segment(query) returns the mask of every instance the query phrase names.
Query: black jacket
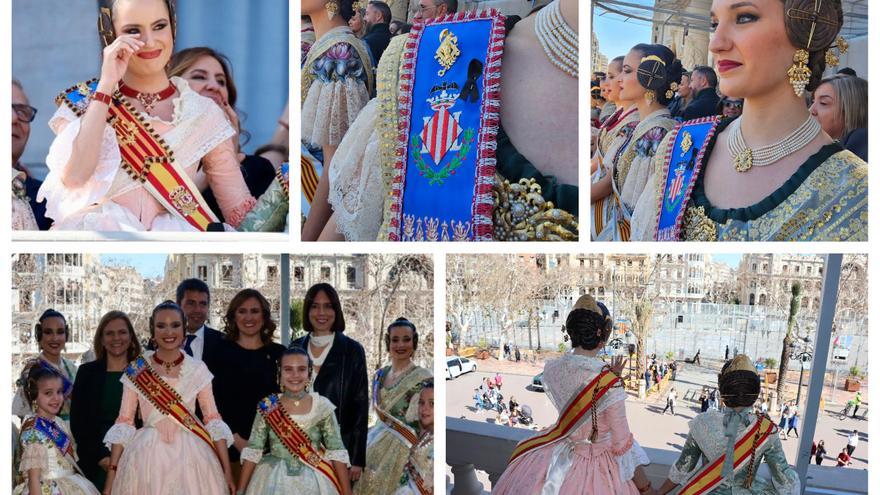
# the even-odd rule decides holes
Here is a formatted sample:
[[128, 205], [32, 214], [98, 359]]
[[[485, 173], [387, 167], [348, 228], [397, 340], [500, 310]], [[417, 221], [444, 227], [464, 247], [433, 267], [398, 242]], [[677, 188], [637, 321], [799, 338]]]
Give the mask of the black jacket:
[[373, 59], [373, 66], [376, 67], [383, 53], [389, 44], [392, 37], [387, 23], [373, 25], [364, 37], [362, 41], [366, 42], [370, 49]]
[[225, 334], [215, 329], [206, 326], [204, 330], [204, 339], [205, 341], [203, 347], [202, 360], [208, 367], [211, 372], [214, 373], [213, 364], [211, 358], [216, 351], [217, 347], [221, 345], [221, 341], [225, 339]]
[[[337, 333], [332, 346], [315, 380], [315, 391], [329, 400], [336, 406], [335, 413], [340, 427], [342, 440], [349, 453], [351, 465], [361, 467], [365, 466], [369, 406], [368, 383], [364, 348], [356, 341], [341, 333]], [[307, 349], [310, 337], [308, 335], [294, 341], [291, 346]]]
[[52, 219], [50, 219], [45, 216], [46, 210], [46, 201], [38, 202], [36, 200], [37, 194], [43, 182], [28, 175], [25, 181], [25, 187], [29, 202], [37, 223], [40, 230], [47, 230], [51, 227]]
[[687, 106], [682, 113], [682, 117], [684, 121], [700, 118], [713, 116], [718, 114], [717, 110], [719, 98], [715, 88], [704, 88], [698, 92]]
[[[87, 478], [94, 481], [102, 469], [97, 465], [102, 458], [110, 456], [110, 452], [104, 444], [103, 439], [112, 424], [101, 424], [99, 420], [101, 394], [105, 381], [108, 376], [106, 371], [107, 363], [103, 359], [86, 363], [78, 368], [73, 388], [71, 405], [70, 420], [71, 431], [76, 443], [77, 453], [79, 457], [79, 464]], [[141, 426], [140, 420], [136, 417], [136, 428]], [[122, 382], [117, 385], [122, 389]]]

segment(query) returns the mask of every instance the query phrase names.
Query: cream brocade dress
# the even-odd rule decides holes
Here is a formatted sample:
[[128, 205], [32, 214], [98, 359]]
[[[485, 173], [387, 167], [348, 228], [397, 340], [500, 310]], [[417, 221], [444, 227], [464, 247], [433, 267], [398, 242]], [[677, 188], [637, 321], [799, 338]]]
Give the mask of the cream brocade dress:
[[[226, 495], [228, 491], [223, 470], [213, 447], [158, 410], [136, 388], [127, 375], [122, 374], [123, 396], [116, 424], [106, 433], [104, 441], [108, 448], [117, 443], [125, 447], [119, 462], [112, 489], [113, 495], [172, 495], [181, 494]], [[184, 405], [190, 412], [194, 412], [197, 398], [203, 415], [205, 426], [213, 441], [225, 440], [229, 446], [233, 441], [232, 432], [222, 420], [214, 402], [212, 387], [213, 376], [203, 362], [186, 355], [178, 378], [160, 377], [181, 396]], [[135, 412], [139, 407], [145, 425], [137, 430], [134, 424]], [[144, 356], [149, 362], [153, 353], [148, 351]]]
[[[195, 231], [194, 227], [163, 207], [141, 183], [130, 177], [123, 167], [116, 135], [111, 125], [105, 125], [97, 165], [90, 179], [82, 187], [69, 187], [62, 182], [62, 173], [73, 151], [73, 145], [81, 127], [81, 120], [66, 104], [61, 104], [48, 123], [56, 135], [46, 159], [49, 172], [37, 195], [38, 201], [46, 200], [46, 216], [54, 220], [52, 230], [116, 231]], [[175, 161], [203, 192], [210, 185], [228, 225], [236, 227], [256, 203], [243, 180], [232, 139], [236, 134], [219, 107], [212, 100], [193, 91], [184, 79], [172, 76], [171, 81], [180, 94], [173, 101], [174, 110], [171, 122], [140, 113], [173, 152]]]
[[[47, 436], [31, 429], [25, 429], [21, 434], [20, 441], [22, 448], [22, 454], [18, 470], [25, 478], [24, 482], [15, 487], [12, 495], [99, 495], [98, 491], [91, 482], [76, 472], [73, 464], [60, 453]], [[40, 494], [31, 494], [28, 487], [27, 472], [31, 469], [41, 469], [40, 476], [42, 489]], [[52, 420], [72, 438], [63, 421], [57, 417]]]

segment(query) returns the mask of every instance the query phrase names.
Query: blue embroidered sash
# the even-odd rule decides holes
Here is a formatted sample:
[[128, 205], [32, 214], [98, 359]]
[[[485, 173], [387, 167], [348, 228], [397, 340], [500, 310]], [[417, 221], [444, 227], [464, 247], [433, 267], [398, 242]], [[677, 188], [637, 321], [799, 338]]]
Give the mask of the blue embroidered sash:
[[670, 144], [671, 148], [665, 163], [663, 176], [665, 181], [659, 203], [655, 241], [676, 241], [680, 238], [682, 222], [685, 210], [700, 172], [707, 143], [714, 134], [720, 119], [716, 117], [709, 117], [685, 122], [674, 129]]
[[51, 441], [55, 446], [64, 456], [73, 455], [73, 442], [70, 436], [58, 425], [54, 422], [41, 417], [36, 417], [33, 424], [33, 428]]
[[504, 35], [503, 17], [493, 10], [453, 14], [414, 26], [406, 43], [400, 74], [397, 155], [391, 187], [390, 220], [388, 224], [388, 239], [394, 241], [441, 241], [492, 240], [493, 185], [495, 172], [495, 147], [500, 115], [500, 74]]

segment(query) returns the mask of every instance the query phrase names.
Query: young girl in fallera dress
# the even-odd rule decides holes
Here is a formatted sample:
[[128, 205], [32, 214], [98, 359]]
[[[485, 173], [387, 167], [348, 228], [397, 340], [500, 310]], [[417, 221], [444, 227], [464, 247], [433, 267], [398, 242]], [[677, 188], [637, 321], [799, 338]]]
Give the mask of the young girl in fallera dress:
[[420, 431], [418, 443], [410, 449], [409, 457], [404, 469], [404, 473], [400, 480], [401, 485], [394, 495], [420, 495], [433, 494], [434, 427], [434, 389], [433, 378], [422, 383], [423, 388], [419, 395], [418, 408]]
[[[301, 348], [295, 347], [285, 351], [281, 361], [280, 382], [283, 392], [280, 396], [273, 394], [263, 399], [259, 404], [247, 447], [242, 452], [242, 469], [237, 494], [264, 495], [279, 493], [305, 493], [319, 495], [350, 494], [348, 453], [342, 441], [334, 413], [335, 406], [326, 398], [307, 389], [313, 372], [312, 362], [306, 351]], [[264, 453], [268, 444], [268, 453]]]
[[63, 422], [57, 415], [64, 401], [62, 376], [55, 369], [34, 363], [28, 370], [25, 388], [26, 397], [31, 403], [35, 415], [27, 418], [23, 424], [20, 439], [22, 454], [18, 469], [26, 479], [13, 490], [13, 495], [99, 495], [97, 489], [84, 477], [78, 473], [79, 469], [76, 465], [75, 449], [72, 438]]

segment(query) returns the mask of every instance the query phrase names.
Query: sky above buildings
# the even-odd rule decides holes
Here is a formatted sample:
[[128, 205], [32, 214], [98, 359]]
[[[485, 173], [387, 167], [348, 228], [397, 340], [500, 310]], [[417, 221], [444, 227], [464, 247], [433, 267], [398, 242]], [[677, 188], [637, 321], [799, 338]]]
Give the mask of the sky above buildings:
[[124, 253], [120, 254], [104, 254], [100, 255], [101, 262], [106, 265], [125, 266], [133, 266], [144, 278], [154, 278], [163, 275], [167, 254], [139, 254]]
[[[617, 14], [610, 13], [601, 8], [597, 7], [593, 9], [592, 28], [599, 40], [599, 51], [610, 60], [621, 55], [626, 55], [630, 48], [639, 43], [651, 43], [651, 23], [641, 20], [629, 19]], [[630, 0], [630, 3], [653, 6], [654, 0]], [[650, 17], [652, 13], [644, 11], [645, 16]]]

